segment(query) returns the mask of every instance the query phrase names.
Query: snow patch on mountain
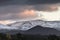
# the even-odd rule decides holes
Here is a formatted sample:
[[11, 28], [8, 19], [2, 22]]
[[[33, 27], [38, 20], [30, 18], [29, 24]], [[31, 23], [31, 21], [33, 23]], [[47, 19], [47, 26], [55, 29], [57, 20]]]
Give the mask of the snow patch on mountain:
[[37, 20], [32, 20], [28, 21], [20, 21], [10, 24], [6, 25], [0, 24], [0, 31], [1, 29], [14, 30], [21, 30], [25, 31], [30, 29], [36, 26], [37, 25], [44, 27], [54, 28], [55, 29], [60, 30], [60, 21], [49, 21]]
[[11, 27], [6, 25], [0, 24], [0, 30], [3, 29], [4, 30], [5, 29], [9, 30], [18, 29], [15, 27]]
[[29, 21], [17, 22], [9, 25], [12, 27], [16, 27], [18, 30], [22, 30], [25, 31], [30, 29], [36, 26], [37, 25], [41, 25], [39, 26], [45, 27], [54, 28], [58, 30], [59, 28], [60, 30], [60, 21], [48, 21], [36, 20], [31, 20], [33, 21]]

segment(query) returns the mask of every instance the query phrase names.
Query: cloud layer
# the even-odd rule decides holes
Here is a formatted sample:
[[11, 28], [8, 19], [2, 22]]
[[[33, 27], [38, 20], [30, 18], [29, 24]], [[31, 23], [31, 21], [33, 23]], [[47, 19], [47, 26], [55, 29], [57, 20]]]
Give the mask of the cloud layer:
[[[22, 19], [25, 17], [25, 18], [29, 17], [27, 18], [33, 18], [37, 16], [33, 13], [35, 12], [31, 12], [31, 10], [37, 10], [42, 11], [49, 10], [49, 7], [53, 5], [60, 6], [59, 3], [60, 5], [59, 1], [60, 2], [59, 0], [48, 0], [50, 1], [44, 0], [46, 1], [42, 0], [11, 0], [7, 1], [9, 0], [3, 1], [5, 0], [2, 1], [0, 0], [1, 1], [0, 8], [0, 20], [9, 20]], [[52, 3], [51, 4], [51, 2], [52, 2]], [[44, 3], [46, 4], [43, 4]], [[33, 16], [33, 14], [34, 14], [34, 15]]]

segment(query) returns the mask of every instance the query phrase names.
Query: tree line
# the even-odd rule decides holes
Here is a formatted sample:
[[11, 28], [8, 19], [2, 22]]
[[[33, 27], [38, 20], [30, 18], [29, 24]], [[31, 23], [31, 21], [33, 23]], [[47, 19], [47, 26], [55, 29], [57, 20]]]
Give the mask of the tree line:
[[43, 35], [23, 35], [19, 33], [14, 35], [8, 34], [10, 33], [4, 34], [0, 33], [0, 40], [60, 40], [60, 36], [52, 35], [47, 35], [49, 36]]

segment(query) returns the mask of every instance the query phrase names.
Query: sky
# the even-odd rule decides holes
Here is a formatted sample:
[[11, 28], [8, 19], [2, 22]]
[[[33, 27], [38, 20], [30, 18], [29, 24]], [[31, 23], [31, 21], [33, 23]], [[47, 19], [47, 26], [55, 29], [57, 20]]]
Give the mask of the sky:
[[[47, 11], [45, 10], [51, 11], [50, 8], [52, 6], [60, 6], [60, 0], [47, 0], [49, 1], [45, 0], [0, 0], [0, 23], [5, 24], [11, 23], [12, 20], [13, 22], [17, 20], [28, 19], [26, 20], [31, 19], [33, 19], [38, 17], [38, 14], [34, 12], [39, 11]], [[52, 11], [53, 11], [53, 10], [52, 9]], [[8, 20], [9, 20], [9, 21], [8, 22]]]

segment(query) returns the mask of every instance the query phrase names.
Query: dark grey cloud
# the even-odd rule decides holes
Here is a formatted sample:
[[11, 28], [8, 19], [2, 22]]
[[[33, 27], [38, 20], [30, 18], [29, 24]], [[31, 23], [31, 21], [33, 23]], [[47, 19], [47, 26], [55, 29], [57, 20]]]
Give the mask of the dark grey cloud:
[[0, 5], [17, 5], [15, 4], [20, 5], [31, 5], [42, 4], [51, 4], [60, 3], [60, 0], [0, 0]]
[[[33, 6], [28, 6], [28, 5], [9, 5], [9, 6], [2, 6], [0, 7], [0, 20], [6, 20], [6, 19], [18, 19], [19, 17], [16, 15], [27, 9], [27, 8], [28, 10], [33, 9]], [[21, 18], [21, 17], [20, 18]]]
[[27, 0], [0, 0], [0, 6], [12, 5], [26, 5]]
[[[0, 20], [4, 20], [13, 19], [20, 19], [22, 17], [19, 17], [16, 15], [23, 11], [27, 9], [30, 10], [30, 9], [39, 10], [44, 10], [48, 9], [50, 5], [56, 5], [59, 6], [60, 5], [59, 0], [48, 0], [50, 1], [44, 0], [0, 0]], [[55, 1], [55, 2], [54, 3], [54, 1]], [[51, 3], [52, 1], [52, 4]], [[45, 3], [45, 4], [44, 5], [44, 3]]]
[[34, 4], [32, 5], [41, 4], [50, 4], [59, 3], [60, 1], [60, 0], [27, 0], [27, 3], [31, 5]]

